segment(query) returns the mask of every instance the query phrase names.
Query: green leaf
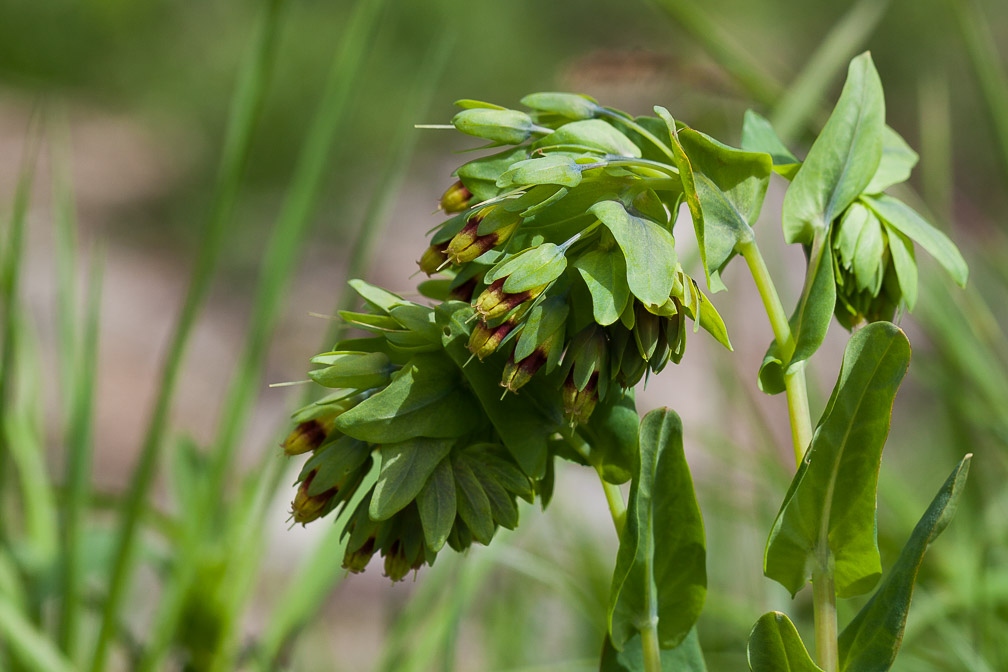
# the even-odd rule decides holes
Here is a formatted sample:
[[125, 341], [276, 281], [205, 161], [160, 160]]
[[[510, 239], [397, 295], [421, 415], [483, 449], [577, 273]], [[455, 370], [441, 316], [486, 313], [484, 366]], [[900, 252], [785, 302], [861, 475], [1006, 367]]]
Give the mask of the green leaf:
[[627, 279], [626, 263], [622, 255], [613, 250], [595, 249], [576, 258], [572, 263], [584, 280], [591, 295], [594, 320], [599, 324], [605, 326], [615, 323], [626, 306], [630, 295]]
[[497, 179], [514, 164], [528, 157], [528, 147], [518, 147], [468, 162], [457, 169], [455, 173], [479, 202], [495, 197], [500, 193], [500, 189], [496, 186]]
[[533, 158], [520, 161], [514, 164], [506, 171], [498, 177], [496, 184], [500, 188], [521, 187], [531, 185], [550, 184], [568, 187], [576, 187], [582, 180], [581, 168], [571, 156], [555, 151], [540, 158]]
[[532, 383], [522, 388], [522, 394], [507, 395], [501, 400], [500, 389], [500, 369], [474, 364], [466, 365], [472, 355], [466, 348], [471, 326], [472, 308], [466, 304], [448, 303], [438, 308], [438, 321], [445, 333], [443, 340], [445, 351], [462, 371], [464, 377], [482, 408], [474, 412], [489, 418], [508, 450], [525, 473], [535, 479], [542, 478], [546, 470], [547, 440], [563, 423], [562, 412], [555, 394], [545, 402], [532, 397]]
[[[669, 649], [661, 650], [661, 672], [707, 672], [698, 636], [694, 627], [679, 646]], [[645, 672], [640, 634], [635, 634], [625, 645], [623, 651], [617, 651], [607, 636], [605, 639], [599, 672]]]
[[610, 483], [621, 484], [631, 479], [635, 465], [639, 438], [639, 418], [632, 389], [621, 395], [610, 395], [595, 408], [588, 423], [580, 425], [578, 429], [587, 439], [590, 446], [593, 460], [597, 459], [603, 478]]
[[451, 123], [461, 132], [474, 136], [487, 139], [499, 144], [519, 144], [525, 141], [531, 135], [532, 127], [532, 121], [528, 114], [517, 110], [485, 108], [470, 108], [457, 113], [453, 118]]
[[386, 313], [393, 307], [407, 302], [403, 298], [384, 289], [377, 287], [359, 279], [352, 279], [347, 282], [355, 291], [359, 295], [370, 305], [376, 309]]
[[627, 157], [640, 158], [641, 150], [629, 138], [607, 122], [599, 119], [590, 119], [586, 120], [570, 122], [561, 126], [552, 133], [535, 142], [532, 147], [537, 148], [553, 146], [572, 145], [582, 146], [597, 149], [610, 154]]
[[652, 221], [631, 215], [620, 202], [607, 200], [595, 204], [589, 209], [612, 233], [624, 255], [627, 269], [626, 277], [631, 293], [645, 303], [656, 306], [664, 304], [668, 299], [675, 281], [677, 258], [671, 233]]
[[324, 368], [309, 371], [308, 376], [318, 384], [332, 388], [346, 388], [367, 389], [384, 385], [389, 382], [391, 372], [389, 359], [384, 353], [344, 352], [331, 352], [316, 356], [312, 361], [329, 365]]
[[865, 187], [864, 192], [868, 194], [876, 194], [884, 191], [891, 186], [904, 182], [908, 179], [919, 158], [917, 154], [895, 130], [887, 125], [883, 127], [882, 146], [882, 153], [879, 165], [869, 184]]
[[788, 243], [811, 243], [817, 234], [827, 231], [831, 222], [847, 208], [869, 183], [878, 168], [882, 152], [882, 137], [885, 113], [882, 86], [868, 52], [852, 60], [848, 72], [848, 77], [836, 106], [785, 194], [782, 217], [785, 239]]
[[707, 252], [704, 213], [700, 203], [691, 161], [685, 152], [679, 141], [677, 124], [666, 108], [655, 105], [654, 110], [665, 124], [675, 165], [678, 170], [684, 197], [691, 215], [707, 284], [711, 286], [711, 273], [706, 256]]
[[766, 154], [739, 150], [728, 146], [692, 129], [683, 129], [677, 134], [682, 147], [691, 162], [697, 195], [703, 212], [706, 261], [711, 271], [721, 271], [736, 251], [737, 243], [752, 240], [752, 226], [757, 220], [766, 192], [772, 167], [771, 161]]
[[452, 465], [457, 496], [457, 507], [458, 515], [470, 530], [476, 540], [485, 545], [489, 544], [494, 534], [494, 526], [491, 507], [489, 500], [479, 481], [468, 464], [457, 456], [452, 461]]
[[864, 202], [888, 225], [919, 244], [942, 265], [959, 286], [965, 287], [968, 276], [968, 267], [957, 247], [947, 236], [923, 219], [918, 213], [901, 201], [886, 195], [864, 197]]
[[387, 387], [336, 418], [336, 428], [345, 434], [370, 443], [397, 442], [420, 436], [435, 438], [454, 438], [470, 432], [479, 426], [482, 415], [476, 401], [461, 384], [456, 367], [442, 355], [423, 354], [414, 357], [400, 371]]
[[839, 659], [841, 672], [884, 672], [890, 669], [900, 646], [915, 583], [926, 550], [950, 522], [955, 513], [960, 496], [965, 486], [972, 455], [966, 455], [955, 468], [933, 500], [917, 525], [899, 557], [880, 587], [839, 636]]
[[602, 109], [595, 100], [588, 96], [561, 92], [540, 92], [527, 95], [520, 100], [521, 104], [538, 111], [553, 114], [572, 119], [590, 119]]
[[853, 269], [859, 290], [870, 290], [876, 295], [881, 287], [884, 270], [883, 257], [885, 250], [885, 240], [883, 236], [882, 224], [874, 214], [869, 211], [860, 228], [853, 259]]
[[894, 228], [883, 222], [885, 228], [892, 260], [902, 295], [908, 310], [912, 311], [916, 303], [918, 292], [918, 274], [913, 245], [907, 237]]
[[305, 479], [311, 471], [317, 469], [306, 493], [310, 496], [316, 496], [338, 485], [352, 472], [358, 469], [367, 461], [373, 449], [368, 444], [348, 436], [341, 436], [335, 440], [328, 441], [316, 451], [305, 464], [299, 476], [299, 481]]
[[385, 444], [380, 447], [381, 467], [370, 503], [369, 514], [372, 520], [379, 521], [386, 520], [401, 510], [416, 498], [437, 466], [450, 452], [454, 440], [422, 438], [415, 438], [402, 442]]
[[681, 643], [691, 630], [702, 608], [706, 593], [705, 551], [703, 526], [682, 444], [682, 425], [677, 415], [669, 409], [658, 409], [645, 416], [640, 427], [640, 459], [631, 485], [626, 521], [620, 540], [610, 597], [609, 628], [614, 648], [622, 651], [629, 640], [647, 623], [657, 619], [658, 640], [662, 648], [672, 648]]
[[742, 149], [752, 152], [762, 152], [770, 155], [773, 165], [773, 170], [789, 180], [793, 178], [801, 163], [785, 145], [767, 119], [750, 109], [746, 111], [744, 118], [741, 143]]
[[569, 307], [564, 297], [556, 296], [549, 298], [535, 305], [529, 312], [524, 321], [524, 325], [515, 347], [513, 354], [514, 361], [518, 362], [532, 354], [537, 347], [558, 331], [560, 331], [559, 342], [554, 348], [559, 349], [563, 341], [563, 331], [569, 312]]
[[444, 458], [435, 468], [417, 496], [417, 504], [427, 546], [436, 553], [444, 546], [455, 520], [457, 508], [455, 482], [450, 459]]
[[838, 380], [802, 464], [794, 478], [775, 521], [766, 549], [764, 569], [766, 575], [782, 584], [794, 595], [804, 586], [815, 566], [833, 565], [837, 593], [842, 598], [864, 593], [876, 583], [882, 571], [876, 537], [876, 488], [882, 448], [888, 433], [893, 399], [909, 365], [910, 349], [906, 335], [892, 323], [878, 322], [868, 325], [853, 335], [847, 344]]
[[750, 672], [823, 672], [812, 659], [804, 645], [794, 625], [785, 614], [776, 611], [765, 614], [758, 620], [750, 634], [747, 648]]
[[507, 529], [513, 530], [517, 527], [519, 517], [516, 503], [501, 483], [496, 480], [491, 472], [482, 468], [482, 463], [470, 462], [470, 467], [487, 496], [490, 506], [493, 520], [497, 524]]
[[562, 274], [567, 265], [564, 249], [552, 243], [544, 243], [535, 247], [524, 250], [495, 267], [486, 275], [485, 281], [488, 285], [499, 279], [506, 277], [502, 290], [509, 293], [517, 293], [534, 289], [550, 283]]

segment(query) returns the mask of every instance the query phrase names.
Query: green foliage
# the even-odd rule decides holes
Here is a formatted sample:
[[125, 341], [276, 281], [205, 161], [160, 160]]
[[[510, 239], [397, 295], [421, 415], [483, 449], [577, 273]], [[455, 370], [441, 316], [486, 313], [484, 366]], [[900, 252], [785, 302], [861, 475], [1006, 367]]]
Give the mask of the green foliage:
[[749, 667], [752, 672], [822, 672], [821, 668], [816, 665], [807, 651], [794, 625], [786, 615], [780, 612], [768, 612], [758, 620], [750, 635], [748, 645], [748, 657]]
[[909, 366], [910, 348], [905, 334], [891, 323], [878, 322], [867, 326], [852, 336], [845, 351], [839, 377], [805, 458], [794, 478], [776, 519], [767, 546], [764, 572], [794, 594], [803, 587], [816, 567], [829, 567], [834, 574], [838, 596], [847, 597], [867, 592], [877, 581], [882, 571], [875, 531], [876, 486], [882, 449], [889, 430], [889, 419], [895, 394]]

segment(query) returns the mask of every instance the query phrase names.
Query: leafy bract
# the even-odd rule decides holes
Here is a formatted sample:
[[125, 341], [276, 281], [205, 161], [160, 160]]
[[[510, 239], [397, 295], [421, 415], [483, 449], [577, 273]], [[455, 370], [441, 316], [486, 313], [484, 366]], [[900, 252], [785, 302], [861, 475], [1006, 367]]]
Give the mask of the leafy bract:
[[910, 349], [906, 335], [892, 323], [877, 322], [868, 325], [853, 335], [846, 348], [839, 377], [805, 457], [794, 478], [776, 519], [767, 544], [764, 572], [795, 594], [804, 586], [815, 566], [833, 565], [837, 594], [844, 598], [864, 593], [876, 583], [882, 571], [876, 536], [876, 489], [882, 448], [888, 433], [893, 399], [909, 365]]
[[484, 280], [489, 284], [501, 278], [506, 278], [502, 290], [509, 293], [517, 293], [543, 286], [559, 277], [567, 265], [564, 249], [552, 243], [544, 243], [535, 247], [525, 250], [492, 269]]
[[399, 442], [415, 437], [448, 438], [457, 437], [476, 429], [481, 415], [475, 400], [462, 386], [456, 367], [442, 355], [425, 354], [414, 357], [400, 370], [387, 387], [336, 418], [336, 428], [350, 436], [371, 443]]
[[762, 152], [770, 155], [773, 165], [773, 170], [788, 179], [792, 179], [801, 163], [785, 145], [767, 119], [750, 109], [746, 111], [744, 118], [741, 142], [742, 149], [751, 152]]
[[794, 625], [786, 615], [780, 612], [769, 612], [760, 618], [751, 631], [747, 647], [749, 668], [753, 672], [823, 672], [812, 659], [804, 645]]
[[744, 151], [730, 147], [692, 129], [683, 129], [678, 133], [679, 140], [692, 166], [696, 190], [703, 212], [706, 261], [712, 273], [721, 271], [736, 251], [738, 244], [752, 239], [752, 226], [758, 217], [765, 195], [772, 167], [771, 159], [764, 153]]
[[968, 267], [957, 247], [947, 236], [923, 219], [918, 213], [901, 201], [888, 195], [866, 196], [864, 201], [886, 224], [920, 245], [941, 264], [958, 285], [964, 287], [968, 277]]
[[589, 119], [580, 121], [574, 121], [563, 125], [553, 132], [532, 144], [534, 148], [562, 145], [569, 145], [580, 146], [599, 150], [613, 155], [637, 158], [641, 157], [641, 151], [633, 142], [611, 124], [599, 119]]
[[904, 182], [908, 179], [914, 166], [918, 163], [919, 156], [899, 134], [887, 125], [883, 127], [882, 146], [882, 153], [879, 165], [869, 184], [865, 187], [864, 192], [868, 194], [876, 194], [884, 191], [891, 186]]
[[523, 146], [471, 161], [459, 167], [455, 173], [478, 201], [484, 201], [497, 196], [501, 190], [496, 185], [496, 180], [514, 164], [528, 158], [528, 148]]
[[[695, 627], [677, 647], [661, 650], [661, 672], [706, 672], [706, 666]], [[639, 634], [633, 636], [626, 644], [622, 651], [617, 651], [607, 636], [604, 643], [600, 668], [600, 672], [644, 672], [643, 652]]]
[[496, 185], [500, 187], [515, 187], [546, 184], [559, 185], [567, 187], [575, 187], [582, 181], [582, 174], [581, 169], [574, 158], [564, 153], [557, 152], [548, 154], [539, 158], [532, 158], [516, 162], [506, 171], [497, 178]]
[[841, 672], [887, 672], [894, 661], [901, 642], [915, 582], [927, 548], [947, 526], [953, 517], [967, 478], [972, 455], [967, 455], [957, 465], [933, 500], [917, 525], [895, 564], [879, 588], [839, 636], [839, 659]]
[[417, 496], [417, 505], [427, 546], [434, 552], [438, 552], [445, 544], [456, 518], [457, 504], [454, 476], [450, 460], [447, 456], [438, 463]]
[[591, 295], [594, 320], [599, 324], [605, 326], [615, 323], [626, 306], [630, 294], [627, 282], [627, 269], [623, 255], [613, 250], [596, 249], [577, 257], [572, 264], [578, 271], [585, 282]]
[[785, 239], [789, 243], [799, 242], [810, 244], [817, 235], [828, 230], [831, 222], [844, 211], [865, 188], [877, 171], [882, 153], [882, 139], [885, 113], [882, 86], [869, 54], [865, 53], [852, 60], [841, 95], [831, 115], [795, 176], [785, 195], [782, 216]]
[[372, 520], [385, 520], [402, 509], [416, 498], [437, 466], [448, 454], [453, 443], [452, 439], [415, 438], [402, 442], [385, 444], [380, 448], [381, 468], [371, 499], [369, 513]]
[[668, 299], [674, 284], [677, 259], [672, 234], [660, 225], [647, 219], [630, 214], [622, 203], [607, 200], [595, 204], [588, 210], [594, 215], [609, 229], [623, 253], [626, 263], [626, 280], [632, 294], [645, 303], [657, 306], [664, 304]]
[[610, 597], [609, 630], [613, 646], [621, 652], [627, 643], [646, 623], [657, 621], [658, 640], [662, 648], [672, 648], [681, 643], [693, 627], [702, 608], [706, 594], [705, 544], [703, 526], [682, 444], [682, 425], [677, 415], [669, 409], [658, 409], [646, 415], [640, 425], [639, 461], [631, 486], [625, 526], [621, 535]]

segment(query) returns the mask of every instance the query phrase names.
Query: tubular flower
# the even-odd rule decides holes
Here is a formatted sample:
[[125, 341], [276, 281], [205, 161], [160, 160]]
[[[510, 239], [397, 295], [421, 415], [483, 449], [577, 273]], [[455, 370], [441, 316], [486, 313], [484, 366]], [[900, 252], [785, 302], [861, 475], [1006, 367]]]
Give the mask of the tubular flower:
[[468, 207], [473, 195], [465, 186], [460, 179], [454, 183], [444, 192], [439, 201], [439, 208], [447, 214], [455, 214], [463, 211]]

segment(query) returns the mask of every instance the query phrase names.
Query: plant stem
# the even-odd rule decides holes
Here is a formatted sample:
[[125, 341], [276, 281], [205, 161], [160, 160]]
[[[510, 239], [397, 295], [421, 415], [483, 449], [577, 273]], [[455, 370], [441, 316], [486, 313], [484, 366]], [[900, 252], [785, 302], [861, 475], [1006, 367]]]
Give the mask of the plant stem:
[[626, 518], [627, 509], [621, 492], [618, 486], [605, 480], [602, 473], [602, 468], [592, 456], [589, 444], [575, 431], [563, 433], [564, 440], [579, 454], [596, 470], [606, 498], [617, 536], [621, 536]]
[[[815, 622], [816, 653], [818, 665], [826, 672], [837, 672], [837, 632], [836, 599], [832, 566], [827, 562], [820, 562], [812, 576]], [[738, 248], [749, 267], [762, 299], [784, 362], [788, 362], [795, 352], [795, 341], [786, 315], [772, 279], [755, 241], [751, 239], [739, 244]], [[812, 438], [812, 431], [806, 384], [804, 362], [785, 374], [784, 378], [796, 465], [800, 466]]]
[[658, 641], [656, 624], [652, 621], [645, 627], [641, 629], [641, 640], [643, 651], [644, 672], [662, 672], [660, 652], [660, 647]]

